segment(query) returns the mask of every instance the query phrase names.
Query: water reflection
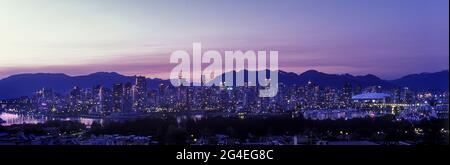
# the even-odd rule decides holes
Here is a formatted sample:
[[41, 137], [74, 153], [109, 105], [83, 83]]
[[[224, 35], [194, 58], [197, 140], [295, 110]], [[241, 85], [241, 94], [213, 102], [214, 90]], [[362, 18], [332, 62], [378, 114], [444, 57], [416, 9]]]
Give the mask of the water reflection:
[[[0, 124], [3, 126], [8, 126], [16, 124], [32, 124], [43, 123], [47, 121], [53, 120], [68, 121], [77, 121], [85, 125], [89, 128], [94, 122], [96, 122], [102, 125], [106, 123], [106, 121], [116, 121], [131, 120], [131, 118], [129, 119], [113, 119], [115, 118], [109, 119], [96, 118], [76, 117], [48, 117], [44, 116], [26, 115], [10, 113], [8, 113], [2, 112], [4, 113], [0, 113], [0, 118], [6, 122]], [[189, 120], [196, 122], [202, 119], [207, 118], [205, 115], [200, 114], [197, 114], [193, 115], [175, 115], [177, 123], [177, 124], [181, 124], [184, 123]], [[164, 118], [165, 118], [165, 115], [159, 117]]]
[[72, 121], [78, 121], [88, 127], [90, 127], [94, 121], [100, 124], [103, 124], [103, 119], [92, 118], [78, 117], [68, 117], [64, 118], [52, 117], [39, 116], [25, 115], [9, 113], [0, 113], [0, 118], [6, 122], [0, 124], [3, 126], [8, 126], [16, 124], [32, 124], [43, 123], [50, 120]]
[[0, 118], [6, 122], [0, 124], [3, 126], [7, 126], [15, 124], [24, 124], [24, 123], [28, 124], [32, 124], [43, 123], [45, 120], [41, 118], [37, 118], [29, 116], [15, 114], [9, 113], [0, 113]]
[[206, 117], [206, 116], [199, 114], [195, 114], [197, 115], [182, 115], [176, 116], [176, 117], [177, 124], [180, 124], [189, 120], [190, 119], [194, 121], [195, 122], [200, 121], [198, 120], [205, 119]]

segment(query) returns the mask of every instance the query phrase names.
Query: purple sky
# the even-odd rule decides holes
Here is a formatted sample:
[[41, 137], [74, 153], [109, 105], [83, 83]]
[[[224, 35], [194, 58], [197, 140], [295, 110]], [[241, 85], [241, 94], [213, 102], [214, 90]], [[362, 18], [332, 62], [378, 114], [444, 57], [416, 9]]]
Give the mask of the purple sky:
[[280, 69], [299, 73], [311, 69], [329, 73], [373, 74], [386, 79], [393, 79], [410, 73], [431, 72], [449, 69], [449, 0], [287, 0], [255, 1], [219, 0], [215, 1], [201, 0], [152, 1], [136, 0], [124, 1], [116, 0], [106, 1], [68, 0], [64, 1], [52, 0], [35, 1], [31, 0], [0, 0], [0, 62], [0, 79], [16, 73], [50, 72], [61, 72], [73, 75], [78, 75], [101, 71], [115, 71], [122, 74], [167, 78], [174, 65], [169, 64], [169, 56], [172, 51], [181, 49], [191, 51], [193, 42], [202, 42], [204, 51], [209, 49], [226, 50], [279, 50]]

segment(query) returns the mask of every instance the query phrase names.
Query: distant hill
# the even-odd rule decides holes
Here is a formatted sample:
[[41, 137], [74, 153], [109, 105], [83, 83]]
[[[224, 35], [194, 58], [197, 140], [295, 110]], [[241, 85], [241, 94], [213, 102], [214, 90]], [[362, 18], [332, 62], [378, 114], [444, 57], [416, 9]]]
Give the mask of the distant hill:
[[[447, 70], [442, 71], [433, 73], [429, 73], [413, 74], [405, 76], [399, 79], [389, 81], [381, 79], [374, 75], [370, 74], [362, 76], [356, 76], [349, 74], [329, 74], [321, 72], [314, 70], [309, 70], [303, 73], [299, 74], [291, 72], [280, 71], [279, 72], [279, 82], [289, 86], [294, 85], [306, 85], [310, 81], [320, 86], [324, 86], [336, 88], [341, 88], [347, 83], [351, 84], [354, 87], [359, 86], [363, 88], [371, 86], [381, 86], [386, 89], [396, 88], [401, 87], [408, 87], [413, 90], [418, 91], [448, 91], [449, 81], [449, 71]], [[247, 82], [248, 78], [247, 76], [250, 71], [244, 70], [237, 72], [233, 70], [234, 77], [235, 79], [236, 73], [244, 73], [245, 82]], [[225, 80], [225, 74], [220, 75], [213, 81], [216, 82], [220, 81], [220, 77]], [[269, 75], [269, 70], [266, 70], [266, 74]], [[261, 73], [263, 71], [259, 71], [255, 74]]]
[[287, 84], [292, 84], [294, 83], [298, 85], [305, 85], [310, 81], [320, 86], [324, 86], [336, 88], [341, 88], [347, 83], [348, 83], [355, 87], [359, 86], [363, 88], [370, 86], [381, 86], [385, 88], [392, 88], [396, 86], [391, 83], [381, 79], [374, 75], [370, 74], [362, 76], [355, 76], [348, 74], [328, 74], [316, 71], [317, 70], [310, 70], [298, 75], [292, 79], [291, 76], [285, 77], [283, 73], [284, 72], [280, 72], [280, 82]]
[[[349, 83], [354, 87], [359, 86], [363, 88], [370, 86], [381, 86], [387, 89], [399, 87], [408, 87], [411, 89], [421, 91], [425, 90], [430, 91], [448, 91], [449, 79], [448, 74], [448, 70], [434, 73], [425, 73], [408, 75], [396, 80], [389, 81], [381, 79], [374, 75], [369, 74], [362, 76], [356, 76], [348, 74], [330, 74], [324, 73], [314, 70], [310, 70], [300, 74], [291, 72], [279, 71], [279, 82], [289, 86], [292, 85], [305, 85], [310, 81], [321, 86], [326, 86], [336, 88], [342, 88], [345, 83]], [[75, 86], [86, 88], [91, 88], [95, 85], [103, 85], [109, 88], [116, 83], [123, 83], [130, 82], [134, 84], [135, 80], [135, 76], [126, 76], [113, 72], [99, 72], [80, 76], [71, 76], [60, 73], [46, 73], [20, 74], [14, 75], [0, 80], [0, 99], [9, 98], [16, 98], [22, 96], [30, 96], [43, 87], [52, 89], [59, 93], [66, 93]], [[154, 79], [147, 79], [148, 88], [155, 89], [161, 84], [170, 84], [170, 80]], [[244, 70], [238, 72], [244, 72], [245, 78], [247, 80], [248, 71]], [[220, 81], [219, 77], [225, 77], [224, 74], [212, 81]], [[266, 70], [267, 74], [270, 71]], [[234, 75], [237, 72], [233, 71]]]
[[[355, 76], [348, 74], [328, 74], [324, 73], [314, 70], [309, 70], [303, 73], [299, 74], [288, 72], [283, 71], [279, 70], [279, 82], [289, 86], [296, 85], [301, 85], [299, 86], [305, 85], [310, 81], [320, 86], [323, 86], [337, 88], [342, 88], [347, 82], [353, 86], [367, 87], [370, 86], [382, 86], [385, 88], [392, 88], [397, 86], [389, 82], [381, 79], [375, 76], [370, 74], [363, 76]], [[245, 70], [237, 72], [233, 72], [233, 74], [240, 73], [244, 72], [244, 78], [247, 83], [247, 76], [249, 71]], [[220, 81], [219, 77], [214, 80], [214, 82]], [[221, 75], [224, 80], [225, 74]], [[261, 73], [263, 71], [259, 71], [255, 74]], [[266, 71], [267, 75], [269, 72], [267, 69]]]
[[[125, 83], [130, 82], [134, 84], [135, 80], [135, 76], [126, 76], [113, 72], [98, 72], [93, 74], [78, 76], [70, 76], [65, 74], [59, 73], [46, 73], [24, 74], [20, 74], [11, 76], [0, 80], [0, 99], [9, 98], [14, 98], [22, 96], [29, 96], [38, 90], [44, 88], [42, 87], [49, 88], [60, 93], [64, 93], [70, 91], [74, 86], [78, 86], [84, 88], [91, 88], [95, 85], [102, 85], [110, 88], [113, 84], [118, 83]], [[147, 79], [147, 83], [149, 88], [155, 88], [162, 83], [167, 84], [171, 83], [167, 80], [155, 79]]]
[[395, 80], [389, 81], [399, 86], [406, 87], [419, 91], [448, 91], [449, 89], [449, 73], [448, 69], [443, 71], [433, 73], [429, 73], [411, 74]]

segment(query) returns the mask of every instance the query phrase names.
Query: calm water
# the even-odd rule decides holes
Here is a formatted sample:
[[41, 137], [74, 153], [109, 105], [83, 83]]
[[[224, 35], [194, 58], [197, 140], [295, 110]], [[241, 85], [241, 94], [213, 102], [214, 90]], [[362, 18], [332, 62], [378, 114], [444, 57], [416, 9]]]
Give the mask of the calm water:
[[79, 122], [84, 124], [87, 126], [89, 126], [95, 121], [99, 123], [103, 123], [103, 119], [86, 118], [82, 117], [77, 117], [57, 118], [53, 117], [37, 116], [24, 115], [9, 113], [0, 113], [0, 118], [5, 121], [7, 121], [5, 123], [1, 123], [2, 126], [7, 126], [15, 124], [24, 124], [22, 123], [31, 124], [43, 123], [46, 121], [53, 120], [72, 121], [79, 121]]
[[[0, 113], [0, 118], [5, 121], [7, 121], [5, 123], [1, 123], [2, 126], [8, 126], [16, 124], [32, 124], [43, 123], [50, 120], [72, 121], [78, 121], [89, 127], [91, 126], [93, 122], [97, 122], [103, 125], [106, 119], [97, 118], [75, 117], [65, 117], [67, 118], [59, 117], [52, 117], [40, 116], [24, 115], [11, 113], [7, 113], [3, 112], [4, 113]], [[199, 120], [205, 117], [206, 116], [200, 115], [177, 115], [176, 118], [178, 124], [180, 124], [188, 120], [189, 119], [191, 119], [195, 121]], [[112, 121], [117, 121], [130, 120], [132, 119], [108, 119]]]

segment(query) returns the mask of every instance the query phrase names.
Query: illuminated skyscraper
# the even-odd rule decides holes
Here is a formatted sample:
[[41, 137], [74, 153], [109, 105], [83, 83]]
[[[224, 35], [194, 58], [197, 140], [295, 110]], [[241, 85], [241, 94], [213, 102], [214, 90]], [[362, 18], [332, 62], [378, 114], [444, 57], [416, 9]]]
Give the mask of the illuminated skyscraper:
[[122, 112], [123, 108], [123, 84], [121, 83], [116, 83], [118, 84], [114, 84], [113, 87], [112, 99], [113, 103], [112, 111], [115, 112]]
[[110, 97], [110, 91], [106, 88], [100, 85], [96, 85], [93, 89], [94, 101], [95, 107], [91, 113], [102, 114], [108, 113], [110, 110], [110, 102], [111, 104]]
[[147, 87], [146, 78], [142, 76], [137, 76], [136, 79], [134, 95], [134, 104], [133, 104], [135, 112], [136, 111], [141, 112], [145, 110], [147, 99]]
[[81, 91], [81, 89], [79, 87], [75, 86], [71, 91], [69, 97], [70, 102], [69, 103], [69, 111], [72, 112], [81, 112], [82, 108]]
[[350, 83], [345, 83], [343, 88], [342, 91], [341, 99], [342, 103], [347, 106], [351, 101], [352, 93], [352, 87]]
[[91, 109], [89, 113], [97, 113], [101, 112], [100, 99], [101, 101], [101, 95], [100, 90], [101, 92], [101, 86], [99, 85], [95, 85], [95, 87], [94, 85], [92, 89], [93, 95], [93, 104], [96, 106], [92, 109]]
[[131, 112], [132, 110], [132, 106], [133, 102], [132, 97], [133, 94], [132, 85], [131, 83], [126, 83], [125, 85], [124, 83], [123, 90], [123, 107], [122, 111], [125, 112]]

